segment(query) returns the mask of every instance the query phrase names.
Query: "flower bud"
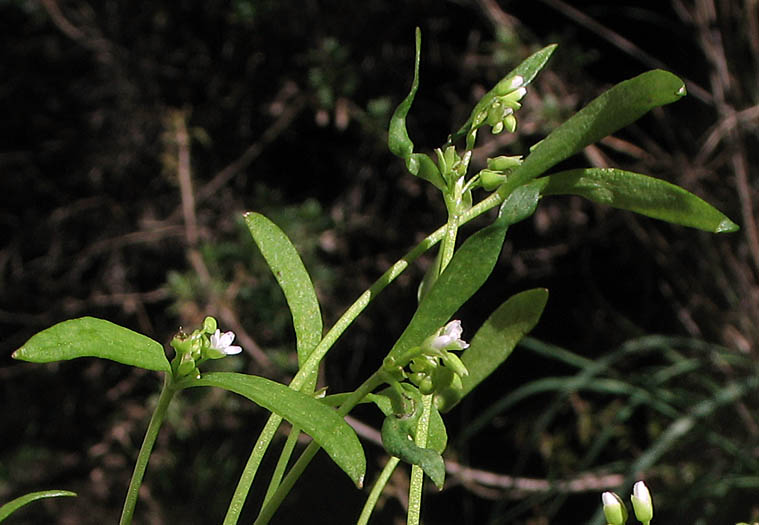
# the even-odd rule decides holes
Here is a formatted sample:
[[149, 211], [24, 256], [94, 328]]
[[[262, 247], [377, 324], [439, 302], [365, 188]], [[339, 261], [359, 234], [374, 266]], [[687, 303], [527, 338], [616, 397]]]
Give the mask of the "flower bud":
[[505, 117], [503, 121], [503, 125], [509, 133], [515, 133], [517, 126], [517, 122], [516, 117], [512, 114], [510, 114]]
[[487, 163], [488, 169], [495, 171], [501, 171], [510, 170], [515, 168], [522, 164], [522, 156], [499, 156], [494, 158], [488, 158]]
[[505, 174], [490, 170], [485, 169], [487, 170], [483, 170], [479, 173], [480, 177], [480, 181], [482, 186], [486, 191], [490, 191], [494, 190], [504, 183], [507, 177]]
[[620, 497], [616, 493], [610, 492], [604, 492], [602, 495], [603, 511], [607, 521], [608, 525], [625, 525], [628, 516], [627, 511]]
[[634, 486], [631, 498], [634, 512], [637, 519], [644, 524], [648, 524], [652, 520], [653, 514], [653, 506], [651, 496], [649, 490], [643, 481], [637, 481]]
[[217, 329], [217, 322], [215, 318], [208, 315], [204, 320], [203, 325], [203, 331], [207, 334], [213, 334]]
[[500, 81], [493, 89], [496, 96], [503, 96], [514, 91], [519, 89], [523, 89], [524, 82], [524, 78], [520, 75], [516, 75], [513, 77], [507, 78]]

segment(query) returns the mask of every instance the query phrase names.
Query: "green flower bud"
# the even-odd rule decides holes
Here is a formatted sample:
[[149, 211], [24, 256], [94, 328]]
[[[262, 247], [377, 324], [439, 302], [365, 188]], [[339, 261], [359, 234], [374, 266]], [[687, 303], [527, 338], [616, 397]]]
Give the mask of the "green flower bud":
[[504, 118], [503, 123], [504, 126], [509, 133], [515, 133], [517, 126], [517, 122], [516, 118], [512, 113]]
[[196, 366], [195, 361], [192, 357], [190, 353], [185, 353], [181, 356], [179, 364], [176, 371], [176, 377], [193, 376], [197, 378], [199, 377], [199, 372]]
[[427, 376], [418, 384], [419, 390], [423, 395], [427, 395], [432, 394], [435, 390], [433, 382], [431, 377]]
[[638, 481], [634, 486], [631, 498], [634, 511], [636, 517], [642, 524], [647, 525], [652, 520], [653, 514], [653, 506], [651, 496], [649, 490], [643, 481]]
[[180, 332], [175, 335], [170, 344], [175, 350], [177, 354], [183, 354], [191, 352], [191, 342], [188, 335], [180, 330]]
[[457, 375], [461, 377], [466, 376], [469, 374], [468, 370], [461, 360], [458, 356], [450, 352], [444, 352], [442, 359], [443, 363]]
[[492, 191], [499, 187], [500, 185], [504, 183], [507, 177], [505, 174], [490, 170], [482, 170], [479, 174], [482, 187], [487, 191]]
[[500, 134], [504, 129], [504, 123], [502, 122], [498, 122], [492, 128], [491, 132], [495, 135]]
[[499, 157], [491, 158], [487, 159], [487, 163], [488, 169], [495, 171], [501, 171], [510, 170], [515, 168], [521, 165], [522, 161], [522, 156], [497, 156]]
[[412, 372], [419, 372], [430, 373], [433, 369], [437, 367], [437, 361], [435, 358], [428, 356], [424, 355], [413, 359], [410, 364], [409, 368], [410, 368]]
[[472, 123], [472, 128], [477, 128], [481, 126], [485, 121], [488, 115], [488, 114], [487, 110], [483, 110], [476, 114], [475, 116]]
[[203, 331], [207, 334], [213, 334], [217, 329], [217, 322], [215, 318], [208, 315], [204, 320], [203, 325]]
[[610, 492], [604, 492], [602, 495], [603, 511], [607, 521], [608, 525], [625, 525], [628, 515], [624, 504], [621, 499], [616, 493]]
[[486, 121], [487, 125], [494, 126], [502, 120], [504, 115], [504, 110], [509, 108], [504, 108], [500, 100], [496, 99], [491, 104], [488, 110], [488, 113]]

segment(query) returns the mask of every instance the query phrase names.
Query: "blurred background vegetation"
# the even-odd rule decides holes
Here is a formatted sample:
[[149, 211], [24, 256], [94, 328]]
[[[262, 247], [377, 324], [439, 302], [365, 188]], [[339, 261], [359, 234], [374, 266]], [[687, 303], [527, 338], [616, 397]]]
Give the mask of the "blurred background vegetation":
[[[616, 166], [665, 178], [705, 198], [743, 226], [735, 235], [710, 235], [565, 198], [548, 198], [531, 219], [512, 228], [499, 267], [489, 283], [460, 314], [469, 335], [509, 294], [538, 285], [552, 293], [543, 320], [503, 368], [450, 415], [447, 489], [426, 495], [426, 523], [598, 524], [601, 490], [631, 491], [632, 479], [646, 479], [655, 497], [657, 523], [728, 523], [759, 518], [759, 438], [757, 362], [759, 355], [759, 143], [759, 4], [754, 0], [595, 0], [303, 1], [241, 0], [197, 2], [163, 1], [0, 0], [0, 191], [0, 388], [3, 410], [0, 438], [0, 501], [47, 487], [76, 490], [80, 498], [40, 502], [18, 513], [11, 523], [115, 523], [160, 379], [155, 374], [90, 359], [47, 366], [13, 363], [9, 354], [34, 333], [68, 317], [101, 316], [167, 343], [180, 326], [194, 327], [209, 313], [237, 334], [247, 354], [222, 362], [228, 368], [287, 381], [295, 368], [291, 323], [281, 294], [241, 223], [241, 211], [256, 210], [272, 218], [294, 239], [315, 282], [328, 325], [386, 268], [445, 218], [444, 207], [432, 187], [410, 176], [385, 148], [389, 114], [407, 92], [412, 72], [414, 26], [423, 29], [421, 87], [408, 122], [417, 148], [436, 148], [464, 119], [479, 96], [530, 52], [555, 41], [560, 47], [525, 99], [517, 135], [488, 137], [475, 152], [475, 164], [494, 154], [520, 154], [606, 87], [649, 69], [663, 67], [685, 78], [690, 96], [584, 151], [571, 165]], [[137, 523], [218, 523], [266, 413], [229, 393], [184, 392], [174, 407], [150, 464]], [[414, 312], [416, 287], [429, 260], [421, 261], [380, 298], [331, 351], [321, 382], [335, 392], [354, 387], [374, 368]], [[274, 520], [278, 523], [352, 523], [365, 498], [327, 459], [316, 463]], [[376, 523], [401, 523], [406, 482], [399, 471], [377, 513]], [[377, 414], [359, 410], [372, 480], [385, 459], [376, 441]], [[255, 496], [242, 521], [255, 516]]]

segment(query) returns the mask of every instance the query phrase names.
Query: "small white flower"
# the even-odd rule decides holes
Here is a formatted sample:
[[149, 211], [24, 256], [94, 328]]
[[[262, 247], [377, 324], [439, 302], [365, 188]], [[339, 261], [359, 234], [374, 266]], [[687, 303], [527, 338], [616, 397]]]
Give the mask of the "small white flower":
[[442, 328], [429, 344], [432, 349], [437, 351], [444, 350], [462, 350], [469, 347], [469, 344], [462, 340], [461, 337], [463, 330], [460, 319], [449, 322], [444, 328]]
[[234, 355], [239, 353], [242, 351], [242, 347], [236, 345], [232, 345], [235, 335], [231, 330], [222, 334], [218, 328], [210, 337], [211, 348], [220, 352], [226, 355]]

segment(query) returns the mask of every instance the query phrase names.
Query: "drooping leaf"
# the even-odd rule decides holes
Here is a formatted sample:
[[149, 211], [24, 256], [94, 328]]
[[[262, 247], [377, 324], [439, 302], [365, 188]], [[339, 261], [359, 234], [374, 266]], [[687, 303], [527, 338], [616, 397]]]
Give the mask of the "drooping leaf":
[[303, 364], [311, 352], [321, 340], [323, 327], [319, 304], [312, 281], [296, 249], [282, 230], [265, 216], [252, 212], [244, 213], [244, 219], [252, 236], [283, 292], [291, 312], [296, 336], [299, 364]]
[[490, 225], [480, 230], [468, 238], [455, 252], [449, 264], [424, 297], [410, 322], [393, 347], [389, 355], [395, 357], [412, 347], [420, 344], [428, 336], [443, 326], [451, 317], [486, 281], [495, 266], [503, 245], [507, 228], [513, 221], [520, 220], [534, 211], [540, 195], [535, 187], [523, 187], [513, 192], [501, 206], [498, 218]]
[[27, 494], [14, 499], [0, 507], [0, 522], [4, 521], [10, 515], [20, 508], [34, 501], [47, 498], [69, 496], [77, 496], [77, 494], [73, 492], [64, 490], [47, 490]]
[[599, 96], [553, 131], [543, 140], [537, 144], [521, 165], [512, 173], [503, 188], [506, 192], [540, 175], [553, 166], [579, 151], [583, 148], [632, 123], [653, 108], [677, 101], [686, 94], [684, 83], [677, 76], [662, 70], [651, 70], [614, 86]]
[[415, 35], [415, 52], [414, 75], [410, 92], [395, 110], [390, 120], [388, 136], [388, 147], [393, 154], [405, 160], [409, 158], [413, 152], [414, 145], [409, 136], [406, 126], [406, 118], [410, 109], [419, 86], [419, 70], [421, 50], [421, 32], [419, 28], [416, 28]]
[[30, 362], [45, 363], [84, 357], [95, 357], [108, 359], [124, 364], [151, 370], [170, 372], [170, 365], [167, 359], [162, 345], [148, 337], [105, 320], [89, 317], [83, 317], [61, 322], [32, 336], [24, 345], [12, 354], [13, 358]]
[[214, 386], [234, 392], [247, 398], [255, 403], [280, 416], [310, 435], [351, 479], [358, 486], [362, 485], [366, 467], [365, 457], [360, 443], [354, 431], [334, 409], [329, 407], [313, 397], [289, 388], [285, 385], [261, 377], [244, 374], [227, 372], [204, 373], [200, 379], [189, 381], [181, 386], [191, 387]]
[[409, 172], [432, 183], [441, 190], [445, 191], [446, 183], [434, 161], [427, 155], [423, 153], [414, 153], [414, 144], [409, 136], [406, 124], [406, 119], [419, 87], [419, 72], [421, 52], [421, 30], [416, 27], [415, 36], [415, 52], [414, 75], [411, 87], [407, 96], [397, 107], [390, 120], [388, 134], [388, 147], [393, 154], [403, 159]]
[[460, 356], [469, 373], [461, 378], [463, 388], [459, 391], [459, 399], [446, 403], [443, 412], [450, 410], [453, 406], [486, 378], [507, 359], [520, 340], [535, 327], [542, 313], [548, 299], [548, 289], [538, 288], [518, 293], [511, 297], [493, 312], [472, 338], [470, 345]]
[[393, 415], [385, 417], [381, 429], [382, 444], [388, 453], [410, 464], [419, 466], [435, 484], [439, 490], [443, 487], [445, 476], [445, 465], [441, 454], [432, 448], [423, 448], [418, 446], [410, 436], [410, 427], [402, 420]]
[[475, 106], [466, 122], [451, 138], [448, 142], [453, 142], [466, 135], [469, 131], [474, 117], [489, 105], [497, 93], [500, 85], [518, 75], [524, 78], [523, 86], [526, 86], [532, 82], [537, 75], [545, 66], [557, 47], [557, 44], [551, 44], [538, 51], [527, 58], [505, 76], [502, 79], [496, 86], [483, 96]]
[[371, 394], [367, 397], [377, 404], [381, 411], [386, 415], [381, 428], [382, 443], [388, 453], [410, 464], [420, 466], [440, 490], [442, 489], [445, 477], [445, 465], [441, 455], [447, 443], [447, 436], [442, 418], [436, 409], [432, 407], [428, 429], [427, 446], [423, 448], [417, 445], [414, 440], [419, 422], [423, 412], [422, 395], [417, 388], [404, 382], [400, 387], [403, 393], [390, 386], [377, 394]]
[[[447, 445], [447, 433], [445, 424], [439, 412], [433, 404], [431, 410], [428, 431], [427, 447], [432, 449], [441, 454], [442, 454]], [[395, 412], [392, 407], [392, 402], [385, 391], [374, 394], [368, 394], [367, 400], [375, 403], [380, 410], [387, 416], [391, 415]], [[328, 402], [332, 406], [338, 406], [347, 395], [341, 394], [331, 395], [326, 398], [335, 398]], [[323, 398], [322, 402], [326, 401]]]
[[541, 195], [552, 195], [569, 194], [582, 196], [597, 203], [631, 211], [654, 218], [681, 225], [688, 226], [714, 233], [731, 232], [737, 231], [739, 227], [718, 210], [698, 197], [678, 186], [657, 178], [618, 169], [591, 168], [565, 171], [536, 179], [535, 183], [539, 184]]

